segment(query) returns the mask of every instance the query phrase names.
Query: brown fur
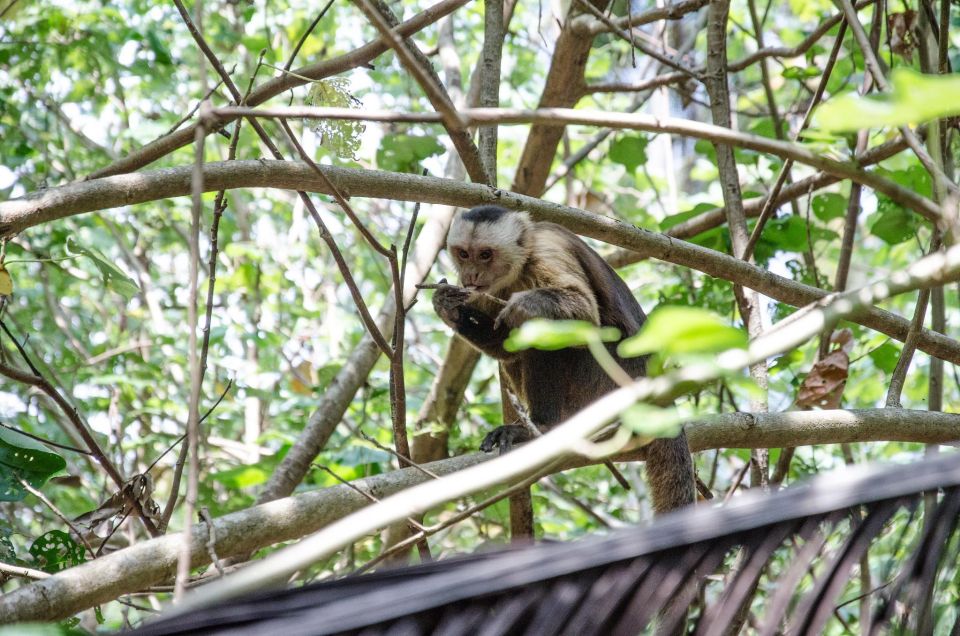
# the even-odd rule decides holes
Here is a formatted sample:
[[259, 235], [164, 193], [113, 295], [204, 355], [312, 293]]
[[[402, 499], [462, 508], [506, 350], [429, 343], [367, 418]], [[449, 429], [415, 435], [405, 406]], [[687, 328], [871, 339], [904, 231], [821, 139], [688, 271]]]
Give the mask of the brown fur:
[[[448, 245], [462, 277], [465, 273], [476, 286], [507, 302], [505, 307], [456, 286], [440, 287], [433, 296], [438, 315], [476, 348], [500, 361], [504, 377], [527, 408], [532, 421], [542, 429], [550, 429], [617, 386], [585, 348], [570, 348], [557, 351], [530, 350], [513, 353], [503, 350], [503, 343], [511, 329], [532, 318], [575, 319], [618, 328], [624, 338], [637, 332], [646, 317], [625, 283], [599, 255], [572, 233], [557, 224], [531, 222], [526, 214], [485, 206], [459, 215], [451, 228]], [[692, 464], [684, 433], [675, 438], [654, 440], [647, 449], [647, 475], [654, 511], [661, 513], [695, 501]], [[506, 426], [491, 433], [480, 447], [486, 450], [525, 439], [523, 428]], [[619, 358], [614, 342], [607, 349], [633, 378], [645, 374], [645, 358]], [[481, 259], [479, 255], [491, 253], [493, 258]]]

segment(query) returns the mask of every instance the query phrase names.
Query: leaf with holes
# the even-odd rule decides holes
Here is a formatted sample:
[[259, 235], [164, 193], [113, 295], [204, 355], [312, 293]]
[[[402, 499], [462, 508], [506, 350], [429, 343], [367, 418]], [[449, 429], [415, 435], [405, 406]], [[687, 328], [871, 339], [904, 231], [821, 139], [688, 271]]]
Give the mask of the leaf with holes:
[[38, 537], [29, 548], [29, 552], [34, 558], [38, 566], [44, 571], [51, 573], [55, 573], [80, 564], [86, 560], [84, 556], [83, 547], [72, 538], [68, 533], [58, 530], [52, 530]]
[[20, 501], [28, 494], [18, 479], [18, 476], [35, 488], [41, 487], [50, 477], [65, 468], [66, 462], [62, 457], [50, 451], [40, 443], [18, 432], [5, 428], [0, 428], [0, 501]]

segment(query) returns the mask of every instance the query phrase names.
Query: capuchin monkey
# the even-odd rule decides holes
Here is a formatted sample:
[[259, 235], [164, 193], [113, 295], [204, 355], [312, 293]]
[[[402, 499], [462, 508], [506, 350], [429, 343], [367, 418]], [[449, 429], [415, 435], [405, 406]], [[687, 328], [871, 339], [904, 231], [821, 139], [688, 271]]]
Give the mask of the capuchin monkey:
[[[554, 351], [527, 350], [508, 353], [503, 345], [511, 330], [534, 318], [585, 320], [595, 325], [617, 327], [624, 339], [637, 333], [646, 317], [627, 285], [602, 258], [573, 233], [553, 223], [531, 221], [527, 213], [510, 211], [497, 206], [479, 206], [455, 216], [448, 234], [447, 247], [458, 272], [462, 287], [442, 284], [434, 291], [433, 304], [439, 317], [478, 350], [500, 361], [501, 375], [526, 408], [533, 423], [543, 431], [557, 425], [598, 398], [618, 387], [585, 347]], [[659, 514], [695, 501], [693, 464], [683, 431], [675, 438], [654, 439], [646, 448], [646, 473], [654, 511]], [[482, 451], [508, 450], [513, 443], [530, 440], [531, 433], [522, 425], [503, 425], [486, 436], [480, 447]], [[645, 375], [645, 357], [621, 358], [616, 354], [616, 343], [609, 343], [608, 350], [632, 378]], [[506, 302], [501, 305], [475, 292], [483, 292]]]

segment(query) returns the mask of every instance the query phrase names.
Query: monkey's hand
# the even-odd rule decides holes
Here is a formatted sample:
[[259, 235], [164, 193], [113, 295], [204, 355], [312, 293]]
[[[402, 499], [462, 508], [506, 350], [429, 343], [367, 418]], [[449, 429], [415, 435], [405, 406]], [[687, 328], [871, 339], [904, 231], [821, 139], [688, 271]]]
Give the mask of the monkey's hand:
[[458, 286], [441, 283], [437, 286], [433, 296], [433, 304], [435, 311], [444, 323], [455, 329], [462, 319], [462, 310], [471, 294], [468, 290]]
[[514, 293], [505, 307], [500, 311], [495, 320], [494, 325], [495, 330], [505, 325], [508, 329], [516, 328], [532, 318], [543, 317], [535, 295], [530, 291]]
[[498, 447], [501, 455], [511, 450], [514, 443], [520, 443], [528, 441], [534, 437], [531, 433], [524, 425], [504, 425], [495, 429], [488, 434], [481, 443], [480, 450], [484, 452], [491, 452]]

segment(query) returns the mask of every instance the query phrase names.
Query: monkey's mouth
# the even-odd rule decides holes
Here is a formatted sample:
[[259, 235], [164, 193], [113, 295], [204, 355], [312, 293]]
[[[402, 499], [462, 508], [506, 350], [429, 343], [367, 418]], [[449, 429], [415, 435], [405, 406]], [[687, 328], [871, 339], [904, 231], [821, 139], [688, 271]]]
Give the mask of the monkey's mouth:
[[485, 292], [489, 289], [490, 285], [471, 285], [464, 288], [468, 290], [474, 292]]

